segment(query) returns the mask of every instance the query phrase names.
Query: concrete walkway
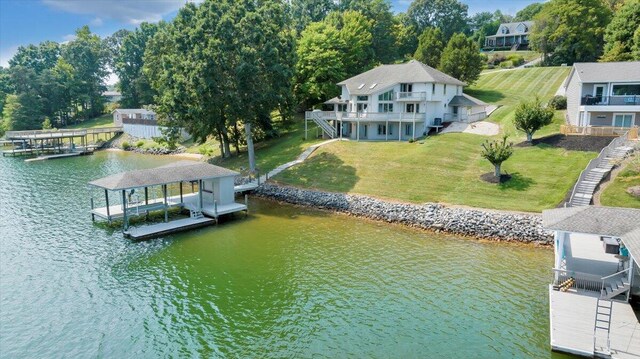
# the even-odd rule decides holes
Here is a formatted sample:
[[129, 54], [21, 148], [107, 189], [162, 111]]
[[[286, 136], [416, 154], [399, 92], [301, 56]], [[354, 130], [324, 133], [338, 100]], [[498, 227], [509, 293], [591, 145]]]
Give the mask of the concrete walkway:
[[480, 121], [471, 123], [457, 122], [453, 122], [447, 127], [440, 132], [441, 134], [450, 133], [466, 133], [485, 136], [493, 136], [499, 134], [500, 129], [499, 125], [491, 122], [485, 121]]

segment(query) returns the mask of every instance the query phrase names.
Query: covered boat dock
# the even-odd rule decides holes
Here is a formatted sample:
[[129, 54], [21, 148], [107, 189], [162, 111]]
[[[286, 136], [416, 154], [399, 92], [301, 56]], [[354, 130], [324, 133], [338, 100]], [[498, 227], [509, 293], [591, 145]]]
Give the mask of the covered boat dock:
[[[114, 219], [122, 220], [123, 232], [126, 236], [136, 239], [143, 239], [211, 224], [216, 223], [219, 216], [248, 210], [246, 195], [244, 204], [235, 202], [234, 178], [240, 174], [228, 169], [201, 162], [187, 161], [181, 161], [155, 168], [124, 172], [92, 181], [89, 185], [91, 189], [101, 189], [104, 194], [104, 206], [96, 207], [93, 193], [91, 199], [91, 211], [92, 221], [98, 218], [106, 220], [111, 223]], [[130, 228], [129, 222], [132, 217], [146, 216], [155, 211], [164, 211], [164, 222], [139, 226]], [[189, 217], [169, 221], [169, 211], [172, 207], [189, 210]]]

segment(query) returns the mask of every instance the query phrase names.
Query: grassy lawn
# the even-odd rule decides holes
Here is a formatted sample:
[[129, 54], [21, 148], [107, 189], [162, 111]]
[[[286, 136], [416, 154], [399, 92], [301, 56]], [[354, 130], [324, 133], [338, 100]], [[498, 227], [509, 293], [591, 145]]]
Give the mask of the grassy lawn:
[[640, 199], [631, 195], [626, 192], [627, 188], [634, 186], [640, 186], [640, 155], [636, 154], [634, 158], [620, 171], [613, 181], [604, 190], [600, 198], [601, 204], [607, 206], [640, 208]]
[[[456, 133], [428, 137], [423, 143], [387, 142], [339, 142], [321, 148], [306, 162], [275, 177], [280, 182], [296, 186], [334, 191], [358, 193], [413, 202], [439, 202], [488, 208], [537, 212], [560, 204], [582, 170], [597, 153], [570, 151], [541, 144], [533, 147], [516, 147], [512, 158], [503, 164], [503, 170], [512, 175], [513, 179], [501, 185], [489, 184], [479, 179], [479, 175], [492, 171], [492, 166], [480, 156], [480, 144], [488, 138], [469, 134]], [[544, 101], [551, 98], [568, 73], [568, 68], [532, 68], [484, 75], [468, 93], [485, 101], [502, 105], [489, 119], [501, 126], [503, 133], [508, 133], [516, 144], [524, 140], [524, 134], [517, 132], [511, 123], [515, 106], [519, 101], [537, 95]], [[558, 111], [554, 123], [542, 129], [535, 137], [558, 132], [563, 115]]]
[[113, 114], [105, 114], [93, 119], [86, 120], [82, 122], [75, 124], [64, 127], [70, 129], [87, 128], [94, 128], [113, 127]]

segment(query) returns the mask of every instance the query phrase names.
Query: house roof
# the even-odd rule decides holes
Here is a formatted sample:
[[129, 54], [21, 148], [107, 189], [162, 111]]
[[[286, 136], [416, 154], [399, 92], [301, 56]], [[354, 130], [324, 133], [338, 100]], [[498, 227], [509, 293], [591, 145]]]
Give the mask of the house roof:
[[400, 64], [382, 65], [338, 83], [338, 85], [345, 85], [351, 95], [370, 95], [400, 83], [440, 83], [465, 86], [465, 83], [431, 67], [416, 60], [412, 60], [406, 63]]
[[487, 103], [484, 102], [467, 94], [462, 93], [464, 94], [460, 95], [457, 95], [452, 98], [448, 105], [451, 106], [467, 106], [471, 107], [476, 106], [487, 106]]
[[121, 190], [159, 185], [184, 181], [191, 181], [203, 179], [207, 179], [236, 176], [240, 173], [225, 168], [201, 162], [189, 161], [179, 161], [167, 165], [149, 169], [137, 170], [119, 173], [89, 182], [89, 185], [102, 188], [109, 190]]
[[121, 96], [121, 93], [117, 91], [106, 91], [101, 94], [104, 96], [110, 97], [113, 96]]
[[[487, 37], [496, 37], [512, 35], [524, 35], [529, 34], [534, 23], [533, 21], [520, 21], [522, 22], [501, 23], [497, 30], [495, 35], [489, 36]], [[524, 32], [517, 32], [516, 28], [521, 24], [523, 24], [526, 28]], [[505, 26], [509, 32], [503, 34], [501, 31]]]
[[640, 61], [635, 61], [631, 62], [607, 62], [597, 63], [593, 62], [585, 63], [574, 63], [571, 75], [576, 74], [582, 83], [611, 82], [636, 82], [640, 81]]
[[636, 261], [640, 261], [640, 209], [607, 207], [583, 206], [581, 207], [574, 207], [553, 209], [543, 211], [543, 226], [547, 229], [578, 233], [594, 234], [621, 238], [625, 245], [629, 250]]
[[145, 109], [117, 109], [112, 112], [115, 112], [123, 114], [156, 114], [153, 111]]
[[324, 102], [324, 104], [344, 104], [348, 103], [348, 100], [344, 99], [342, 99], [339, 97], [335, 97], [331, 99]]

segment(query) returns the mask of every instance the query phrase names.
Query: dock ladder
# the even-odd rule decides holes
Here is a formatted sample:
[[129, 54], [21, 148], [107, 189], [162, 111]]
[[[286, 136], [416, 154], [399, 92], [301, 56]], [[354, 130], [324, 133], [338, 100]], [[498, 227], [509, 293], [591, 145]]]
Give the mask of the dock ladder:
[[598, 298], [597, 303], [596, 313], [594, 327], [594, 356], [598, 357], [609, 358], [611, 357], [610, 335], [612, 311], [613, 302], [611, 300], [607, 299]]

